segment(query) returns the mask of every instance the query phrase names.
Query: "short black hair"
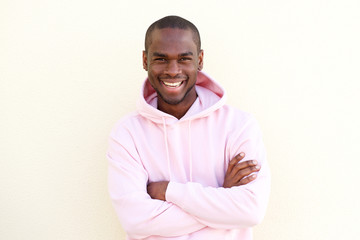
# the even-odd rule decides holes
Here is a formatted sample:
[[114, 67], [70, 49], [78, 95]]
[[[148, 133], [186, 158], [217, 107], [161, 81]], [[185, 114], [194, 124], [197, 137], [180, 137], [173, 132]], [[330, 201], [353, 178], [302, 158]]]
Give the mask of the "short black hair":
[[187, 20], [178, 16], [176, 16], [170, 15], [172, 16], [167, 16], [156, 21], [150, 25], [146, 32], [145, 41], [145, 52], [147, 52], [149, 45], [150, 47], [151, 41], [151, 36], [152, 32], [156, 29], [172, 28], [183, 29], [185, 30], [190, 29], [193, 33], [193, 39], [197, 47], [198, 52], [200, 52], [201, 46], [201, 41], [199, 32], [197, 28], [194, 24]]

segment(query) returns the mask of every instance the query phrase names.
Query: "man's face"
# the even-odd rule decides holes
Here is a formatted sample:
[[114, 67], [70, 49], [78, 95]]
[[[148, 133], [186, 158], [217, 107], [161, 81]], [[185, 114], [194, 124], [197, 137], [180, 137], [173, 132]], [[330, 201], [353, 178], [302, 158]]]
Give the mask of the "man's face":
[[193, 34], [191, 30], [176, 29], [170, 28], [166, 28], [162, 29], [155, 29], [151, 35], [151, 42], [148, 48], [147, 52], [143, 52], [143, 68], [148, 71], [148, 78], [150, 83], [159, 95], [158, 102], [172, 105], [185, 104], [191, 104], [196, 98], [195, 85], [197, 77], [197, 72], [202, 69], [203, 51], [198, 52], [197, 47], [193, 39]]

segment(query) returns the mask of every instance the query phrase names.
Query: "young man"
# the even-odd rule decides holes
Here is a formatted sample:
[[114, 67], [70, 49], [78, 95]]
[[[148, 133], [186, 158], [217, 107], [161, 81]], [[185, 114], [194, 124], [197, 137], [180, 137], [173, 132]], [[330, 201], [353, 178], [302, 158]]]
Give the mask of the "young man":
[[176, 16], [168, 16], [153, 23], [147, 30], [143, 55], [143, 67], [149, 74], [144, 83], [137, 111], [119, 121], [111, 133], [109, 150], [107, 155], [109, 160], [109, 191], [117, 214], [127, 234], [127, 239], [191, 239], [202, 240], [237, 239], [248, 240], [252, 239], [252, 227], [261, 221], [265, 213], [270, 190], [270, 175], [260, 131], [256, 122], [251, 115], [233, 108], [225, 104], [225, 92], [220, 86], [201, 71], [203, 66], [203, 51], [198, 30], [191, 22]]

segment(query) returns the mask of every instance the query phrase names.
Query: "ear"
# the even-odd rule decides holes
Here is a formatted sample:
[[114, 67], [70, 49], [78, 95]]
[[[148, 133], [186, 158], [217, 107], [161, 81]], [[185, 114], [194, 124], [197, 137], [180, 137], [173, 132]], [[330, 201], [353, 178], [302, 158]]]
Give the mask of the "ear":
[[147, 54], [144, 50], [143, 53], [142, 57], [143, 61], [143, 68], [147, 71], [148, 71], [147, 56]]
[[198, 71], [201, 71], [203, 68], [203, 63], [204, 51], [202, 50], [200, 50], [198, 57]]

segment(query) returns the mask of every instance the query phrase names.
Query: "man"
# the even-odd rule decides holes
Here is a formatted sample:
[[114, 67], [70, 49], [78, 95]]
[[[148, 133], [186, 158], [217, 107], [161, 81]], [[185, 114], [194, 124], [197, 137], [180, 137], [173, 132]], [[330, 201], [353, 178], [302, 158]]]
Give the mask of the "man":
[[147, 30], [143, 55], [143, 67], [149, 74], [144, 83], [140, 101], [136, 112], [124, 118], [116, 125], [111, 134], [108, 154], [109, 164], [109, 191], [117, 214], [127, 234], [127, 239], [194, 239], [199, 240], [238, 239], [247, 240], [252, 239], [252, 227], [261, 221], [265, 213], [270, 190], [270, 175], [260, 131], [256, 122], [251, 115], [235, 109], [225, 104], [225, 94], [222, 88], [201, 71], [204, 57], [198, 30], [191, 22], [176, 16], [168, 16], [153, 23]]

